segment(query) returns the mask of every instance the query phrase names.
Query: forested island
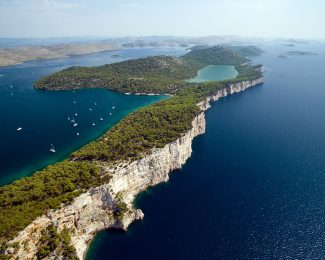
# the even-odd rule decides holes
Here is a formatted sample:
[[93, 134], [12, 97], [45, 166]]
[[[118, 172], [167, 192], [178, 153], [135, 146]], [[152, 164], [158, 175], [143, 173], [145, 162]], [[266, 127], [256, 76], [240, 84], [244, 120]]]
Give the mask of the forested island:
[[[257, 85], [263, 81], [263, 65], [251, 65], [247, 58], [228, 48], [219, 46], [207, 47], [194, 49], [182, 57], [159, 56], [144, 58], [95, 67], [72, 67], [50, 75], [35, 82], [35, 88], [43, 90], [62, 90], [100, 87], [126, 93], [167, 94], [172, 97], [141, 109], [128, 115], [101, 137], [73, 153], [65, 160], [50, 166], [32, 175], [0, 188], [0, 238], [1, 250], [0, 259], [8, 259], [19, 254], [29, 254], [40, 259], [50, 256], [61, 256], [71, 259], [83, 257], [83, 252], [74, 238], [80, 236], [76, 228], [66, 225], [61, 226], [51, 220], [31, 225], [36, 219], [47, 214], [62, 210], [78, 198], [103, 185], [108, 185], [115, 178], [114, 173], [144, 159], [154, 151], [161, 149], [181, 138], [193, 128], [193, 123], [202, 113], [202, 108], [197, 105], [216, 95], [221, 95], [228, 88]], [[111, 204], [104, 209], [108, 212], [105, 217], [114, 224], [104, 226], [125, 228], [130, 218], [136, 219], [131, 197], [125, 192], [115, 192], [113, 184], [105, 193]], [[213, 81], [201, 83], [189, 83], [185, 80], [196, 76], [198, 70], [210, 65], [219, 65], [234, 65], [239, 73], [235, 79], [223, 81]], [[22, 232], [28, 225], [29, 229]]]

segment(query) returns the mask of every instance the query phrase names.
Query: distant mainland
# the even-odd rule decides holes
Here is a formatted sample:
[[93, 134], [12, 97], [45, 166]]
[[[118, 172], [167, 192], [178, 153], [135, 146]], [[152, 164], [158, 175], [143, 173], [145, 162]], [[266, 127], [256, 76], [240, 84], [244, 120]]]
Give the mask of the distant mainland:
[[[0, 67], [14, 65], [29, 61], [62, 58], [74, 55], [80, 55], [99, 52], [117, 50], [123, 48], [165, 47], [173, 47], [190, 48], [197, 45], [208, 45], [210, 46], [215, 45], [230, 46], [234, 45], [239, 46], [248, 46], [245, 50], [246, 53], [240, 53], [244, 56], [250, 56], [256, 49], [252, 53], [250, 43], [254, 39], [236, 36], [216, 36], [194, 37], [159, 36], [146, 36], [144, 37], [134, 37], [112, 38], [90, 40], [86, 38], [84, 40], [78, 39], [73, 40], [69, 38], [51, 39], [12, 39], [0, 38]], [[119, 58], [118, 54], [114, 53], [111, 58]]]

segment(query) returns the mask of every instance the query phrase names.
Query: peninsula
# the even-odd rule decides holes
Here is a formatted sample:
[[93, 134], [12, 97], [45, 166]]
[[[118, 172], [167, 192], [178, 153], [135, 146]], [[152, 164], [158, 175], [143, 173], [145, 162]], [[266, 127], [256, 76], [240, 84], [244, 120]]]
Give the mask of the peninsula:
[[[72, 154], [65, 160], [50, 166], [32, 175], [0, 188], [0, 237], [1, 251], [0, 258], [15, 258], [19, 256], [26, 259], [39, 258], [54, 258], [83, 259], [89, 244], [97, 232], [104, 229], [113, 228], [126, 229], [133, 221], [144, 217], [142, 210], [134, 208], [133, 202], [137, 194], [149, 187], [168, 180], [170, 172], [181, 167], [191, 155], [192, 150], [191, 146], [193, 138], [205, 132], [205, 122], [204, 111], [209, 108], [209, 103], [227, 95], [243, 91], [250, 87], [263, 83], [263, 65], [250, 65], [248, 59], [228, 48], [218, 46], [208, 47], [193, 50], [181, 57], [157, 56], [94, 67], [72, 67], [45, 77], [35, 82], [35, 88], [45, 90], [62, 90], [99, 87], [127, 93], [168, 94], [169, 98], [129, 114], [100, 138], [88, 144]], [[188, 83], [188, 79], [196, 76], [197, 71], [208, 65], [235, 65], [239, 75], [234, 79], [223, 81], [212, 81], [200, 83]]]

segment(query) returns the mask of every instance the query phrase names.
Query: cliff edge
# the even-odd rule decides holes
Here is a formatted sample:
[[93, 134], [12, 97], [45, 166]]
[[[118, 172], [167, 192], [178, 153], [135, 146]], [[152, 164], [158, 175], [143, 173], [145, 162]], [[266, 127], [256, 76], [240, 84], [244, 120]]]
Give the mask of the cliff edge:
[[[166, 145], [162, 148], [152, 149], [151, 152], [141, 159], [126, 163], [121, 163], [114, 165], [93, 161], [101, 167], [104, 172], [112, 176], [109, 182], [97, 187], [92, 188], [75, 198], [73, 202], [56, 210], [51, 210], [34, 221], [9, 242], [11, 246], [6, 251], [10, 258], [29, 259], [35, 259], [45, 230], [50, 227], [54, 227], [59, 233], [64, 230], [68, 230], [71, 243], [79, 259], [84, 259], [89, 244], [96, 234], [100, 231], [105, 229], [114, 228], [126, 230], [133, 221], [144, 218], [143, 212], [139, 209], [135, 209], [133, 205], [134, 198], [141, 192], [150, 187], [169, 180], [169, 175], [173, 170], [181, 168], [192, 154], [192, 140], [197, 136], [205, 132], [205, 120], [204, 111], [210, 108], [210, 102], [234, 93], [240, 92], [264, 82], [262, 77], [255, 80], [230, 84], [213, 95], [208, 97], [203, 101], [197, 104], [201, 108], [201, 113], [192, 120], [192, 128], [181, 136], [177, 140]], [[64, 258], [60, 250], [55, 250], [47, 259], [60, 259]]]

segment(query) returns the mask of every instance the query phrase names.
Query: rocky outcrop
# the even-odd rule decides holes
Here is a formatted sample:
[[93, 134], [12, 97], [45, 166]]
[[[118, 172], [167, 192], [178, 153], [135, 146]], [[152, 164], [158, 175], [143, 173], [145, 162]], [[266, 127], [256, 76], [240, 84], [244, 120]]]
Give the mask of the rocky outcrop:
[[[202, 101], [197, 105], [204, 111], [210, 108], [210, 102], [212, 101], [216, 101], [221, 98], [232, 94], [237, 93], [244, 91], [249, 88], [263, 83], [264, 82], [264, 78], [262, 77], [255, 80], [249, 81], [245, 81], [237, 83], [230, 84], [225, 88], [224, 88], [219, 91], [215, 95], [207, 97], [206, 100]], [[263, 67], [261, 67], [260, 70], [263, 70]]]
[[[75, 247], [77, 254], [80, 259], [84, 258], [88, 246], [95, 234], [102, 230], [112, 228], [117, 228], [126, 230], [130, 223], [138, 219], [142, 219], [144, 215], [140, 209], [134, 209], [133, 202], [136, 195], [150, 187], [162, 182], [168, 182], [170, 172], [181, 167], [191, 155], [192, 151], [192, 140], [197, 136], [205, 132], [205, 122], [204, 111], [210, 107], [210, 101], [214, 101], [231, 94], [243, 91], [248, 88], [254, 86], [263, 82], [263, 78], [255, 80], [232, 84], [221, 90], [217, 94], [207, 98], [206, 100], [198, 104], [202, 111], [192, 122], [192, 128], [186, 133], [173, 142], [166, 145], [165, 147], [151, 150], [146, 156], [141, 159], [128, 163], [121, 163], [116, 165], [100, 164], [104, 171], [112, 176], [111, 180], [107, 183], [98, 187], [92, 188], [78, 197], [69, 205], [64, 206], [57, 210], [52, 210], [47, 214], [40, 217], [19, 233], [20, 234], [9, 243], [21, 245], [14, 250], [10, 247], [6, 252], [11, 254], [12, 258], [27, 259], [31, 259], [35, 258], [42, 232], [45, 229], [50, 225], [54, 225], [60, 231], [66, 228], [70, 230], [71, 240], [72, 245]], [[114, 213], [120, 208], [121, 203], [125, 206], [118, 216]], [[49, 258], [61, 258], [53, 255]]]

